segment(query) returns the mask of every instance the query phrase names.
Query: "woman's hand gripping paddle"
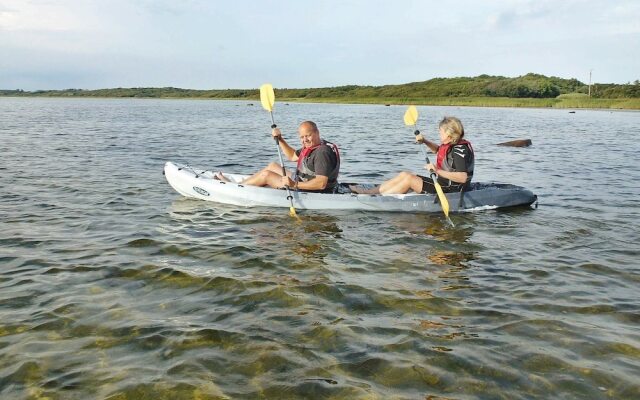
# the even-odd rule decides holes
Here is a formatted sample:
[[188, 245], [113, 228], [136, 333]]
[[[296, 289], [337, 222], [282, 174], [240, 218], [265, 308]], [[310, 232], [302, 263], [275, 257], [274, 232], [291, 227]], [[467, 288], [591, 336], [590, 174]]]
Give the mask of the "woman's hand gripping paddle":
[[[430, 171], [430, 176], [433, 181], [437, 194], [440, 203], [443, 211], [449, 223], [453, 226], [455, 226], [449, 217], [449, 205], [448, 200], [445, 195], [437, 179], [437, 175], [432, 171]], [[415, 126], [418, 119], [418, 112], [415, 106], [409, 106], [407, 110], [404, 115], [404, 121], [405, 125], [410, 126]], [[429, 165], [430, 162], [427, 153], [421, 143], [420, 146], [426, 161]], [[414, 132], [415, 136], [419, 135], [420, 131], [416, 129]]]
[[[273, 113], [273, 108], [275, 101], [275, 96], [273, 88], [271, 84], [265, 83], [260, 88], [260, 98], [262, 106], [265, 110], [269, 111], [272, 122], [271, 128], [274, 129], [278, 126], [274, 123]], [[287, 193], [287, 198], [290, 202], [290, 208], [289, 212], [290, 216], [294, 217], [300, 220], [293, 205], [293, 197], [289, 187], [285, 186]], [[279, 137], [275, 137], [276, 145], [282, 169], [283, 176], [286, 176], [286, 171], [283, 158], [279, 144]]]

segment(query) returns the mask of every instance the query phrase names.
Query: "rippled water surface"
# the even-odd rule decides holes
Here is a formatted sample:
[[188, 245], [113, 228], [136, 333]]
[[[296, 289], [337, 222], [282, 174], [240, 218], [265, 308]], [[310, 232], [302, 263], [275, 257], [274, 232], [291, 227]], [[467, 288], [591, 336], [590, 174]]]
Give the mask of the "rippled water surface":
[[[460, 116], [477, 153], [475, 180], [520, 184], [539, 195], [539, 207], [454, 215], [455, 228], [448, 227], [441, 215], [303, 211], [301, 223], [295, 223], [284, 209], [247, 209], [182, 198], [165, 182], [161, 169], [166, 160], [245, 173], [277, 158], [269, 132], [270, 119], [257, 103], [163, 100], [0, 99], [0, 399], [240, 399], [269, 398], [421, 399], [640, 398], [640, 211], [639, 112], [420, 107], [420, 128], [434, 139], [437, 120], [445, 115]], [[342, 146], [342, 179], [379, 181], [405, 169], [419, 171], [424, 162], [401, 118], [405, 107], [276, 103], [275, 119], [293, 144], [296, 126], [303, 118], [316, 120], [324, 137]], [[520, 138], [533, 139], [530, 148], [498, 147], [495, 143]]]

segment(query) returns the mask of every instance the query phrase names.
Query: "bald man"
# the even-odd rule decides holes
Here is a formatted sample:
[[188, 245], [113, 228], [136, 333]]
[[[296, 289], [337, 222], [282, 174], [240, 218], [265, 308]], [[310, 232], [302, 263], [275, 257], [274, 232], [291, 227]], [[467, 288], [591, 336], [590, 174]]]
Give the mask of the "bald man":
[[[281, 150], [288, 159], [297, 163], [295, 175], [288, 171], [283, 176], [283, 170], [280, 164], [273, 162], [255, 174], [245, 179], [241, 183], [246, 185], [261, 186], [267, 186], [273, 188], [282, 188], [287, 187], [298, 190], [311, 192], [332, 193], [337, 185], [340, 163], [339, 151], [336, 145], [321, 139], [319, 129], [313, 121], [304, 121], [299, 125], [298, 134], [302, 147], [296, 150], [285, 141], [279, 128], [273, 128], [272, 137], [277, 138]], [[215, 177], [220, 180], [229, 181], [219, 172]]]

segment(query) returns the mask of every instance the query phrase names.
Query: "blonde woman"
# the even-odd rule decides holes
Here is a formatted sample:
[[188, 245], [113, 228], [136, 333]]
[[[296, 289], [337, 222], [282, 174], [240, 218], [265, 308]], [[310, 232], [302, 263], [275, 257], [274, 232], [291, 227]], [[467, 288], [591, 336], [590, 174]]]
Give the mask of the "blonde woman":
[[[436, 173], [438, 181], [444, 192], [459, 191], [472, 180], [474, 165], [474, 154], [471, 143], [463, 139], [464, 135], [464, 129], [460, 119], [453, 117], [445, 117], [439, 124], [440, 145], [425, 139], [421, 134], [415, 138], [419, 143], [423, 143], [436, 154], [436, 164], [428, 163], [425, 168]], [[362, 194], [403, 194], [411, 190], [417, 193], [437, 193], [431, 178], [405, 171], [393, 178], [372, 189], [363, 190], [355, 186], [351, 187], [352, 192]]]

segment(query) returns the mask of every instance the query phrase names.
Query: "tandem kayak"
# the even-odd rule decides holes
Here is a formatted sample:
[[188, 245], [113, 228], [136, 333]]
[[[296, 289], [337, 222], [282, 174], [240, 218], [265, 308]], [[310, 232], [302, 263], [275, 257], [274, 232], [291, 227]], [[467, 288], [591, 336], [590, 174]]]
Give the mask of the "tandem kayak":
[[[186, 197], [246, 207], [277, 207], [290, 208], [286, 190], [238, 184], [248, 175], [224, 173], [231, 182], [226, 182], [215, 179], [213, 171], [199, 169], [167, 161], [164, 168], [164, 174], [169, 184], [180, 194]], [[416, 212], [420, 213], [443, 212], [435, 194], [420, 194], [414, 193], [386, 195], [357, 194], [350, 192], [349, 187], [354, 184], [343, 184], [333, 193], [320, 193], [292, 191], [293, 202], [295, 209], [324, 210], [354, 210], [396, 212]], [[537, 201], [537, 196], [525, 188], [509, 184], [489, 183], [473, 183], [463, 192], [446, 193], [451, 212], [462, 212], [530, 205]]]

